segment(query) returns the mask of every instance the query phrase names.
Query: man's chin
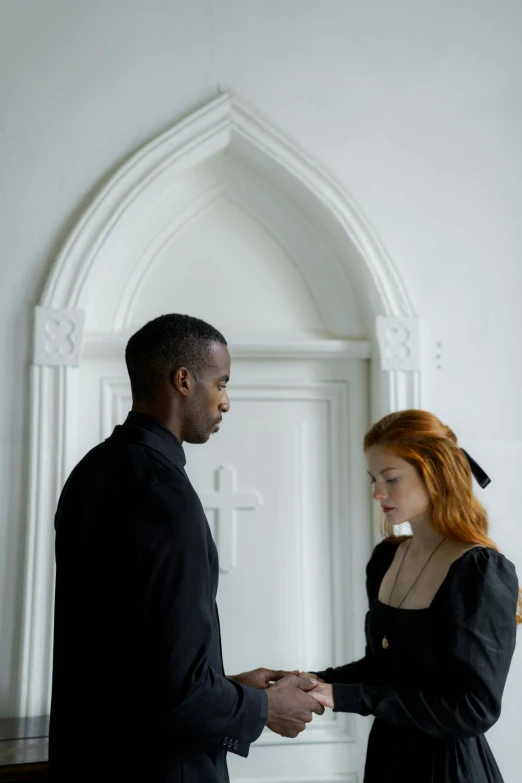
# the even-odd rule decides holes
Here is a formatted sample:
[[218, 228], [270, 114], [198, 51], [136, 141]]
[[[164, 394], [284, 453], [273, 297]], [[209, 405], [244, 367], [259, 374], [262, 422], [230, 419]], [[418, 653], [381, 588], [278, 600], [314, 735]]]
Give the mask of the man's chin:
[[184, 438], [185, 442], [195, 445], [200, 445], [206, 443], [210, 439], [212, 432], [210, 433], [206, 433], [204, 434], [200, 433], [194, 434]]
[[211, 436], [219, 432], [221, 422], [211, 424], [211, 429], [205, 432], [197, 431], [199, 432], [193, 432], [183, 438], [187, 443], [196, 444], [202, 444], [208, 442]]

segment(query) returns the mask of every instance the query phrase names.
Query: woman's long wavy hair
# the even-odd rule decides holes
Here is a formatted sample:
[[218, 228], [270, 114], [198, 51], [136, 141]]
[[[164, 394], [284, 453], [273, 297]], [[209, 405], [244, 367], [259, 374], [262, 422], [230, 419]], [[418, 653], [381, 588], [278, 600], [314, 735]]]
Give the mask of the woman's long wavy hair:
[[[373, 425], [364, 437], [363, 445], [365, 451], [374, 446], [382, 447], [413, 465], [425, 483], [431, 503], [432, 522], [438, 533], [447, 538], [471, 544], [498, 549], [488, 535], [488, 518], [486, 510], [475, 496], [473, 490], [471, 469], [467, 457], [459, 446], [456, 435], [434, 415], [426, 411], [411, 409], [389, 414]], [[395, 539], [392, 525], [385, 520], [382, 525], [383, 535], [389, 539]], [[517, 622], [522, 622], [522, 594], [519, 594]]]

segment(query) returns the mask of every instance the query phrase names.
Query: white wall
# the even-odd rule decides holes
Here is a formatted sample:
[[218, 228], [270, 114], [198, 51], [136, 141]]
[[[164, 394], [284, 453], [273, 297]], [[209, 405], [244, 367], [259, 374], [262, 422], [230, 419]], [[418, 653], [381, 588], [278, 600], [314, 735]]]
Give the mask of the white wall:
[[[428, 326], [426, 404], [449, 422], [495, 481], [483, 495], [491, 514], [493, 535], [522, 572], [521, 485], [522, 441], [520, 336], [522, 332], [522, 224], [519, 213], [522, 196], [522, 56], [519, 42], [522, 8], [519, 0], [448, 0], [427, 4], [412, 0], [315, 0], [90, 0], [0, 0], [0, 308], [4, 337], [0, 342], [0, 630], [0, 715], [15, 714], [27, 462], [28, 364], [30, 356], [30, 313], [60, 242], [93, 191], [118, 163], [143, 143], [224, 88], [237, 91], [332, 170], [360, 204], [408, 284], [416, 307]], [[516, 744], [507, 730], [521, 722], [522, 646], [518, 649], [506, 693], [503, 718], [489, 736], [507, 783], [519, 781]]]

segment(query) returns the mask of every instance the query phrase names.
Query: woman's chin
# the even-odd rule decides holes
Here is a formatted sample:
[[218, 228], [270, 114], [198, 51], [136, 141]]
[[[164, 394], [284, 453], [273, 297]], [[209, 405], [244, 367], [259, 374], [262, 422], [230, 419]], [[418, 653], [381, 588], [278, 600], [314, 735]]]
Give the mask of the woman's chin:
[[402, 524], [408, 520], [402, 518], [399, 514], [394, 511], [385, 514], [386, 522], [394, 527]]

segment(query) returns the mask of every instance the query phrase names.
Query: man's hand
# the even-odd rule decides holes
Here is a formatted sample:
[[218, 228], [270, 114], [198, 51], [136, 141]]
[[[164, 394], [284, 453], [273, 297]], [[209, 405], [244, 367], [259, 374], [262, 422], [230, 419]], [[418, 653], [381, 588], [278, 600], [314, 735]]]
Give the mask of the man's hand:
[[252, 671], [228, 677], [228, 679], [234, 680], [241, 684], [258, 689], [265, 689], [269, 686], [270, 682], [277, 682], [289, 674], [298, 674], [297, 670], [291, 672], [280, 670], [272, 670], [261, 667]]
[[306, 724], [312, 721], [313, 713], [320, 715], [324, 713], [324, 707], [308, 691], [313, 691], [318, 681], [301, 678], [291, 674], [282, 678], [267, 690], [269, 711], [267, 725], [273, 732], [285, 737], [294, 738], [306, 728]]
[[304, 672], [300, 671], [302, 672], [298, 672], [298, 676], [302, 678], [314, 679], [318, 682], [321, 683], [325, 682], [324, 680], [319, 677], [314, 673], [308, 672]]

